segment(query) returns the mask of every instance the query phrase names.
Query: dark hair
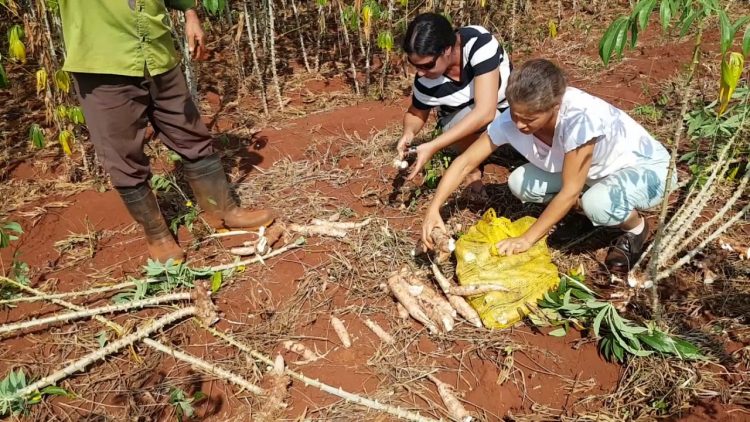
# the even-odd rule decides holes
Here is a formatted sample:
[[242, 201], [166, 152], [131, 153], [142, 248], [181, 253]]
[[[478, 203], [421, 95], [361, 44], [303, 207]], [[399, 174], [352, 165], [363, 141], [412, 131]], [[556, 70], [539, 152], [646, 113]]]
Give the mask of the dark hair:
[[512, 104], [522, 104], [532, 112], [546, 111], [553, 107], [560, 102], [567, 86], [566, 77], [560, 68], [549, 60], [543, 59], [533, 59], [525, 62], [520, 68], [511, 71], [506, 92], [506, 97], [512, 108]]
[[402, 45], [403, 50], [408, 54], [416, 54], [422, 56], [435, 56], [441, 54], [449, 47], [454, 45], [456, 41], [456, 34], [450, 22], [442, 15], [435, 13], [422, 13], [410, 22], [405, 33]]

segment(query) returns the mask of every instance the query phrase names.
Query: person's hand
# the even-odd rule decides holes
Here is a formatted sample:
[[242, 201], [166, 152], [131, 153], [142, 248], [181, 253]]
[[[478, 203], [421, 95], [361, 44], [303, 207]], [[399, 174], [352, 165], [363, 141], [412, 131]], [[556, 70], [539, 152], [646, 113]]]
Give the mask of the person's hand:
[[411, 144], [414, 138], [413, 134], [404, 134], [400, 139], [397, 144], [397, 152], [400, 160], [403, 160], [406, 155], [406, 151]]
[[432, 250], [434, 246], [431, 235], [433, 229], [438, 228], [444, 232], [448, 232], [440, 215], [439, 211], [428, 211], [425, 217], [422, 227], [422, 241], [424, 245], [427, 250]]
[[416, 149], [416, 159], [412, 166], [412, 170], [405, 180], [412, 180], [420, 172], [427, 162], [431, 159], [435, 152], [432, 147], [431, 142], [427, 142], [419, 145]]
[[206, 46], [206, 41], [205, 34], [202, 28], [200, 20], [197, 13], [194, 9], [185, 10], [185, 32], [188, 44], [191, 59], [199, 61], [206, 60], [208, 52]]
[[525, 236], [519, 236], [521, 237], [516, 237], [505, 239], [497, 243], [496, 246], [497, 251], [500, 256], [504, 255], [509, 256], [516, 254], [525, 252], [533, 246], [533, 242], [529, 241]]

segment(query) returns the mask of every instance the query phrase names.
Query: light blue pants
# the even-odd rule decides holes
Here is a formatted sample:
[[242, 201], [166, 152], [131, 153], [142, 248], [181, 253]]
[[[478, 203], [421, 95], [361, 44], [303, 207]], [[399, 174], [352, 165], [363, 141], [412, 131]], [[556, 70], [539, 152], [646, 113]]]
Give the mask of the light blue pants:
[[[601, 179], [587, 181], [581, 200], [583, 211], [595, 226], [616, 226], [624, 222], [633, 210], [646, 210], [660, 204], [663, 196], [668, 168], [668, 162], [647, 163], [636, 167], [622, 169]], [[524, 202], [541, 203], [548, 203], [562, 189], [562, 173], [549, 173], [529, 163], [514, 170], [509, 176], [508, 185], [512, 193]], [[676, 185], [676, 173], [671, 185], [673, 189]]]

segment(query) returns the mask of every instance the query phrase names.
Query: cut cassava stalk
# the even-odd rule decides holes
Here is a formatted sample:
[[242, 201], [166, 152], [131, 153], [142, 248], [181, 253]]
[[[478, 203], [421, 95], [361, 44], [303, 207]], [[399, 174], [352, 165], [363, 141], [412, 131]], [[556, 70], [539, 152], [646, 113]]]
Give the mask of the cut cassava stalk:
[[172, 302], [191, 299], [191, 293], [176, 293], [154, 297], [142, 300], [113, 305], [90, 309], [83, 311], [70, 312], [39, 319], [35, 319], [11, 324], [7, 324], [0, 326], [0, 334], [8, 333], [33, 327], [78, 319], [91, 317], [97, 315], [147, 307]]
[[[148, 338], [144, 338], [143, 343], [161, 352], [169, 355], [207, 373], [236, 384], [242, 388], [259, 395], [263, 394], [263, 390], [240, 376], [208, 362], [165, 345], [155, 340]], [[5, 281], [11, 284], [18, 289], [36, 295], [43, 296], [44, 293], [36, 289], [26, 286], [11, 279], [0, 276], [0, 279]], [[124, 332], [124, 328], [118, 324], [107, 319], [101, 316], [94, 316], [94, 319], [112, 329], [120, 335]], [[69, 309], [80, 311], [84, 311], [85, 308], [60, 299], [50, 299], [51, 302]], [[209, 328], [208, 325], [203, 325]]]
[[210, 267], [209, 270], [216, 272], [247, 265], [263, 261], [287, 252], [287, 251], [301, 247], [305, 242], [304, 238], [300, 237], [293, 243], [288, 244], [271, 252], [264, 256], [257, 256], [253, 258], [232, 263]]
[[448, 298], [449, 301], [456, 311], [460, 315], [470, 323], [479, 329], [483, 325], [480, 317], [474, 308], [466, 302], [464, 298], [459, 296], [453, 295], [449, 293], [452, 286], [452, 284], [442, 273], [436, 263], [432, 263], [431, 267], [436, 280]]
[[469, 422], [473, 420], [473, 418], [469, 412], [465, 408], [451, 390], [450, 386], [431, 375], [426, 376], [436, 385], [438, 392], [446, 407], [452, 419], [463, 422]]
[[[353, 394], [311, 378], [291, 370], [288, 367], [285, 372], [293, 378], [303, 382], [307, 386], [312, 386], [349, 402], [371, 409], [383, 412], [400, 418], [406, 420], [417, 422], [439, 422], [435, 419], [429, 418], [410, 411]], [[215, 336], [222, 339], [258, 360], [268, 365], [273, 365], [274, 361], [260, 352], [256, 351], [228, 334], [211, 327], [203, 327], [208, 331]]]
[[400, 274], [396, 273], [391, 275], [387, 283], [390, 290], [393, 295], [404, 307], [412, 317], [424, 325], [431, 334], [439, 332], [437, 326], [426, 314], [419, 304], [416, 298], [411, 295], [408, 290], [408, 283], [405, 282]]
[[23, 398], [59, 381], [68, 377], [74, 373], [81, 371], [93, 363], [134, 343], [145, 338], [166, 326], [172, 323], [196, 313], [196, 307], [187, 307], [171, 313], [164, 316], [144, 327], [139, 328], [137, 331], [119, 339], [81, 358], [61, 369], [13, 393], [15, 397]]
[[[0, 301], [0, 305], [22, 302], [29, 302], [45, 300], [68, 298], [83, 296], [91, 296], [112, 291], [121, 290], [125, 288], [134, 287], [137, 283], [134, 281], [129, 281], [109, 286], [105, 286], [88, 290], [63, 293], [47, 294], [36, 296], [28, 296], [9, 299]], [[146, 283], [151, 283], [159, 281], [155, 279], [144, 279], [139, 282]]]
[[365, 319], [364, 324], [382, 341], [387, 344], [394, 344], [395, 342], [392, 336], [388, 333], [376, 322], [369, 319]]
[[509, 292], [510, 290], [502, 286], [494, 284], [477, 284], [473, 285], [451, 286], [449, 290], [449, 294], [461, 296], [470, 296], [479, 295], [491, 292]]

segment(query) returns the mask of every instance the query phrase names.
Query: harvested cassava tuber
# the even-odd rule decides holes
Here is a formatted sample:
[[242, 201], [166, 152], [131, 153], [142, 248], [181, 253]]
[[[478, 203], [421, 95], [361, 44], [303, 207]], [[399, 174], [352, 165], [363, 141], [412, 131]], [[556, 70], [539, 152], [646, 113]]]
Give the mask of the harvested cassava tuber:
[[[435, 256], [438, 263], [442, 263], [448, 261], [455, 248], [455, 240], [444, 232], [438, 228], [434, 228], [431, 233], [431, 238], [433, 242], [435, 252]], [[427, 253], [426, 248], [420, 241], [413, 252], [413, 255], [419, 255]]]
[[396, 304], [399, 317], [400, 318], [404, 320], [408, 319], [410, 316], [408, 311], [404, 308], [402, 304], [397, 302]]
[[345, 230], [341, 229], [333, 228], [326, 226], [308, 226], [296, 224], [290, 224], [289, 229], [300, 234], [304, 236], [325, 236], [337, 238], [341, 238], [346, 237], [347, 233]]
[[494, 292], [498, 291], [503, 292], [507, 292], [510, 290], [500, 285], [492, 284], [477, 284], [473, 285], [453, 286], [449, 287], [449, 293], [454, 295], [463, 296], [471, 296], [478, 295], [490, 292]]
[[337, 335], [341, 341], [344, 347], [347, 348], [351, 347], [351, 342], [350, 337], [343, 322], [335, 316], [331, 316], [331, 324], [334, 331]]
[[253, 413], [253, 420], [266, 422], [271, 422], [279, 420], [283, 415], [283, 411], [287, 406], [286, 401], [289, 396], [288, 388], [291, 383], [290, 377], [285, 374], [285, 365], [282, 355], [277, 355], [274, 361], [274, 364], [264, 378], [262, 382], [266, 393], [257, 412]]
[[470, 422], [474, 419], [469, 412], [464, 407], [459, 400], [453, 393], [450, 386], [431, 375], [427, 376], [437, 387], [438, 392], [446, 407], [452, 419], [463, 422]]
[[367, 327], [374, 333], [385, 343], [389, 344], [393, 344], [395, 341], [391, 335], [389, 334], [378, 324], [376, 322], [369, 319], [365, 319], [364, 322]]
[[255, 246], [251, 246], [235, 247], [231, 248], [230, 251], [231, 254], [241, 256], [246, 256], [253, 255], [257, 252]]
[[460, 315], [470, 323], [479, 329], [483, 325], [480, 317], [474, 308], [466, 302], [465, 298], [448, 293], [451, 287], [453, 287], [451, 282], [444, 276], [438, 267], [434, 262], [432, 265], [432, 270], [436, 280], [448, 298], [449, 302], [459, 315]]
[[368, 218], [360, 222], [334, 222], [318, 219], [312, 219], [312, 225], [316, 226], [320, 226], [329, 227], [335, 229], [347, 230], [352, 229], [358, 229], [363, 227], [367, 225], [371, 222], [371, 218]]
[[396, 168], [400, 170], [404, 170], [409, 167], [409, 163], [405, 160], [402, 160], [398, 158], [395, 158], [392, 164], [394, 168]]
[[419, 293], [416, 295], [421, 301], [426, 314], [434, 321], [440, 321], [445, 332], [450, 332], [454, 326], [454, 322], [453, 318], [456, 316], [456, 312], [446, 299], [445, 299], [429, 286], [414, 276], [410, 276], [409, 283], [411, 287], [418, 287]]
[[303, 359], [300, 361], [293, 362], [296, 364], [304, 364], [316, 361], [322, 357], [320, 356], [302, 344], [291, 340], [286, 340], [283, 344], [286, 349], [300, 355]]
[[392, 274], [387, 283], [390, 290], [394, 297], [399, 301], [412, 317], [424, 325], [430, 333], [435, 333], [439, 331], [435, 323], [428, 317], [420, 306], [418, 300], [409, 293], [408, 288], [408, 284], [397, 272], [396, 274]]
[[445, 313], [452, 317], [456, 317], [456, 312], [444, 298], [426, 282], [415, 276], [409, 277], [409, 284], [413, 286], [419, 286], [421, 289], [420, 298], [432, 304]]

